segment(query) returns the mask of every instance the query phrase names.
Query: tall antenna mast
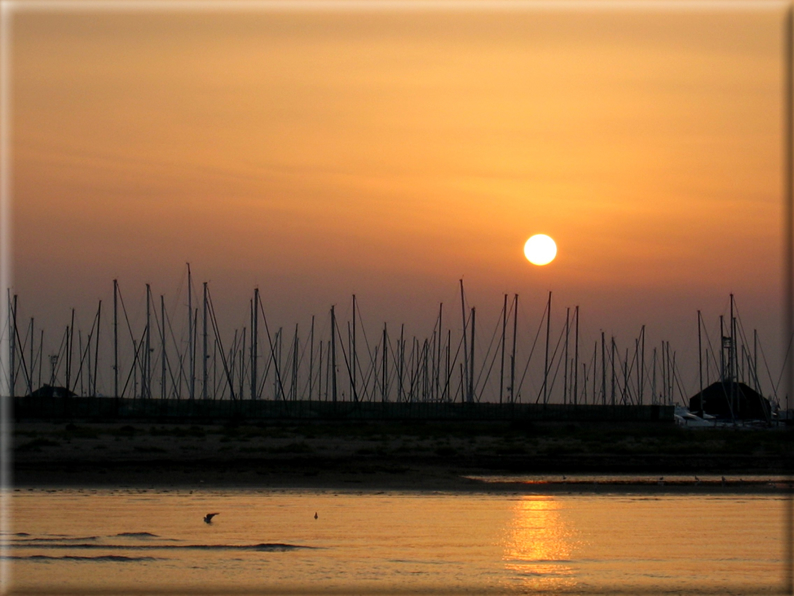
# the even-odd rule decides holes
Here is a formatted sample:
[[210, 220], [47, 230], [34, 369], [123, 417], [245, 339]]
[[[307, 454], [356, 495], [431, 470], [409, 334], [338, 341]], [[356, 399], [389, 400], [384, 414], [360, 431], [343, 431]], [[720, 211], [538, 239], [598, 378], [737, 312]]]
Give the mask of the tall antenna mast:
[[467, 329], [465, 307], [465, 302], [463, 280], [460, 279], [461, 308], [463, 329], [462, 333], [464, 361], [464, 378], [469, 379], [469, 374], [468, 372], [469, 368], [468, 357], [467, 340], [466, 333]]

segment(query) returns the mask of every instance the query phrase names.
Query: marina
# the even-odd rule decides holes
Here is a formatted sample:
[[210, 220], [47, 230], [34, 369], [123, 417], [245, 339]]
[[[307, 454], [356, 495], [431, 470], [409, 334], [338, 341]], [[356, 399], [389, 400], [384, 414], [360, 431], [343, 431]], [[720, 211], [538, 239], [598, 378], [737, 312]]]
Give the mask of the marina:
[[[186, 296], [176, 298], [188, 304], [184, 312], [167, 312], [162, 294], [157, 311], [150, 285], [145, 286], [145, 316], [135, 329], [131, 322], [142, 317], [127, 311], [117, 279], [113, 281], [112, 316], [104, 315], [101, 299], [88, 330], [76, 326], [74, 309], [56, 350], [46, 355], [45, 330], [35, 328], [35, 316], [21, 326], [17, 296], [8, 293], [9, 318], [5, 325], [9, 355], [9, 385], [17, 418], [47, 417], [214, 419], [237, 417], [245, 419], [399, 419], [604, 421], [609, 420], [664, 421], [694, 427], [730, 423], [776, 425], [790, 417], [785, 397], [779, 395], [783, 374], [773, 374], [756, 330], [744, 330], [731, 294], [728, 317], [720, 315], [717, 344], [697, 311], [697, 371], [693, 380], [692, 360], [683, 366], [669, 340], [655, 347], [646, 346], [646, 326], [624, 347], [601, 331], [592, 342], [592, 353], [585, 357], [586, 340], [580, 337], [580, 306], [568, 307], [552, 333], [552, 292], [540, 317], [529, 313], [519, 327], [519, 295], [506, 295], [487, 344], [477, 332], [477, 308], [468, 304], [462, 279], [459, 284], [461, 312], [456, 322], [441, 303], [430, 335], [406, 337], [404, 323], [396, 337], [386, 322], [377, 334], [367, 330], [355, 294], [349, 320], [341, 322], [333, 305], [324, 324], [313, 314], [307, 337], [296, 324], [290, 338], [283, 327], [271, 329], [258, 288], [249, 302], [248, 325], [232, 330], [220, 328], [208, 283], [201, 284], [201, 306], [194, 306], [194, 285], [188, 264]], [[530, 344], [526, 332], [535, 333]]]

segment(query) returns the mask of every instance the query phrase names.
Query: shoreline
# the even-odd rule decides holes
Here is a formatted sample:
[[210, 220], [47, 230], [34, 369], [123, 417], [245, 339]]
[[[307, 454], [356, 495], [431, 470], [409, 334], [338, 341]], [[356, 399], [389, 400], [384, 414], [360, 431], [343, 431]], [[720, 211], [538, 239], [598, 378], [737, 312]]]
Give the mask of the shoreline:
[[661, 484], [650, 482], [569, 479], [565, 481], [485, 481], [469, 476], [428, 474], [420, 470], [411, 471], [397, 478], [380, 473], [370, 474], [363, 478], [341, 474], [330, 474], [308, 477], [297, 474], [272, 474], [267, 477], [253, 479], [248, 475], [191, 473], [175, 478], [172, 471], [149, 471], [145, 473], [56, 473], [48, 469], [46, 474], [18, 474], [9, 488], [16, 492], [82, 489], [93, 490], [142, 490], [165, 491], [195, 490], [220, 491], [230, 490], [253, 491], [320, 491], [365, 493], [388, 492], [465, 493], [532, 495], [553, 494], [581, 494], [718, 495], [792, 495], [794, 486], [789, 478], [771, 477], [766, 480], [746, 480], [731, 478], [724, 485], [719, 482], [665, 482]]
[[319, 468], [285, 460], [277, 462], [197, 462], [151, 460], [96, 464], [82, 461], [54, 461], [14, 466], [11, 486], [15, 489], [89, 488], [102, 489], [124, 488], [173, 489], [306, 490], [464, 492], [533, 494], [561, 493], [744, 494], [792, 494], [792, 477], [780, 474], [732, 474], [721, 477], [678, 474], [657, 477], [646, 474], [604, 472], [568, 474], [512, 473], [503, 470], [483, 469], [436, 464], [395, 465], [391, 462], [372, 463], [344, 461], [342, 465]]
[[583, 492], [628, 491], [678, 493], [786, 493], [791, 470], [791, 439], [778, 432], [763, 434], [677, 431], [645, 436], [635, 430], [602, 432], [590, 429], [537, 433], [490, 429], [478, 432], [450, 427], [396, 427], [353, 425], [342, 427], [183, 425], [156, 425], [137, 423], [80, 423], [24, 422], [13, 426], [12, 486], [27, 488], [64, 487], [250, 488], [255, 489], [321, 489], [516, 492]]

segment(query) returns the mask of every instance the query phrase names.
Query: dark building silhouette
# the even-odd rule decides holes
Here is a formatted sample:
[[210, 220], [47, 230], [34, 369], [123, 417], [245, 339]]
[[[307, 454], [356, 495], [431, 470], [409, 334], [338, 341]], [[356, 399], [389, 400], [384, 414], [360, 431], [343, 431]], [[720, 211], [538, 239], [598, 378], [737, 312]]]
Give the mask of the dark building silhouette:
[[47, 398], [55, 398], [76, 397], [77, 394], [61, 386], [51, 386], [46, 384], [28, 395], [28, 397]]
[[703, 405], [701, 409], [701, 393], [699, 392], [689, 399], [689, 410], [696, 414], [705, 413], [720, 419], [759, 420], [770, 420], [772, 410], [770, 402], [753, 389], [742, 382], [717, 381], [702, 390]]

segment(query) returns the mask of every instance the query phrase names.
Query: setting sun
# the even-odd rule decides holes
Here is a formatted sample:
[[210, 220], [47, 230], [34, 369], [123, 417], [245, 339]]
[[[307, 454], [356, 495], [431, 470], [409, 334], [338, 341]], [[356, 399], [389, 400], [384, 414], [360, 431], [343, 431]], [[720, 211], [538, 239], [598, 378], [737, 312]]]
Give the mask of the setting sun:
[[553, 239], [547, 235], [543, 234], [536, 234], [529, 238], [524, 246], [524, 253], [526, 257], [532, 264], [540, 266], [546, 265], [553, 261], [557, 253], [557, 246]]

